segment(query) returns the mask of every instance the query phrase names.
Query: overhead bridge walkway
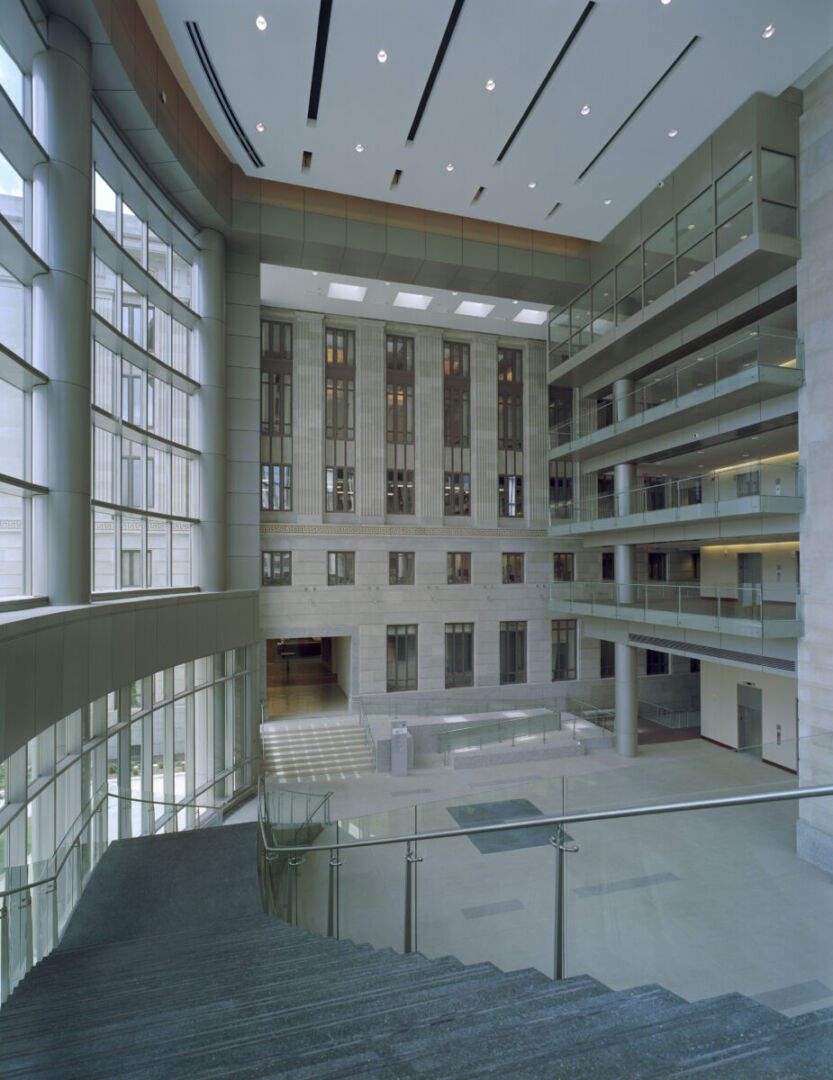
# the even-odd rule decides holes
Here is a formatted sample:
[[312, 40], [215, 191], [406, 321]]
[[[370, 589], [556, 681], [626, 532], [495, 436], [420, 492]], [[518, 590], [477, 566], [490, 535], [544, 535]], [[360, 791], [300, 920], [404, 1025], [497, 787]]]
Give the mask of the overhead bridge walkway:
[[0, 1075], [6, 1080], [273, 1080], [449, 1078], [547, 1078], [700, 1077], [738, 1080], [829, 1077], [833, 1050], [833, 1013], [825, 1012], [790, 1020], [751, 1000], [733, 993], [692, 1004], [655, 985], [614, 992], [588, 976], [554, 982], [535, 970], [500, 972], [488, 963], [465, 966], [451, 957], [432, 960], [320, 937], [270, 918], [261, 913], [256, 868], [256, 825], [243, 825], [115, 842], [103, 856], [57, 950], [28, 974], [0, 1013]]

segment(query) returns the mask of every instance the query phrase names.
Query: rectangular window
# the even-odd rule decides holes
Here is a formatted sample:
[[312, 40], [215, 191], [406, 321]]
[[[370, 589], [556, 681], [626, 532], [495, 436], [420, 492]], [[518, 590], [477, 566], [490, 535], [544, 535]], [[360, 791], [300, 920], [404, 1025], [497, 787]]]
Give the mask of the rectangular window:
[[447, 584], [471, 584], [470, 563], [471, 556], [469, 552], [449, 552], [447, 555]]
[[574, 581], [574, 553], [570, 552], [553, 552], [553, 581]]
[[325, 508], [327, 512], [350, 513], [355, 512], [355, 478], [356, 460], [355, 427], [355, 337], [353, 331], [328, 328], [325, 332]]
[[470, 487], [471, 465], [470, 436], [470, 347], [467, 343], [445, 342], [443, 358], [444, 382], [443, 386], [444, 422], [444, 513], [450, 516], [470, 516]]
[[415, 458], [414, 435], [414, 338], [388, 335], [386, 342], [387, 375], [386, 394], [386, 449], [387, 493], [386, 508], [388, 514], [415, 514], [414, 483]]
[[615, 678], [615, 643], [604, 640], [600, 640], [600, 678]]
[[500, 622], [500, 684], [506, 684], [526, 682], [526, 622]]
[[354, 585], [354, 571], [355, 553], [351, 551], [345, 552], [328, 552], [327, 558], [328, 578], [328, 585], [332, 586], [341, 585]]
[[524, 553], [505, 553], [501, 554], [502, 578], [502, 582], [506, 584], [524, 583]]
[[389, 585], [414, 585], [414, 565], [415, 559], [414, 552], [389, 552]]
[[736, 474], [736, 494], [738, 498], [760, 494], [760, 485], [759, 480], [760, 474], [758, 470]]
[[414, 469], [388, 468], [387, 474], [386, 509], [388, 514], [415, 514], [414, 481]]
[[669, 654], [663, 652], [652, 650], [646, 650], [646, 675], [651, 675], [668, 674], [669, 668]]
[[553, 520], [562, 520], [572, 518], [573, 487], [572, 476], [572, 462], [568, 461], [554, 460], [549, 462], [549, 499], [550, 515]]
[[502, 475], [498, 476], [498, 508], [500, 517], [523, 517], [523, 478], [519, 475]]
[[445, 688], [473, 686], [473, 623], [446, 623], [445, 628]]
[[663, 552], [648, 552], [648, 577], [650, 581], [662, 582], [667, 580], [667, 554]]
[[292, 401], [293, 371], [292, 367], [293, 327], [288, 323], [266, 320], [261, 321], [261, 506], [262, 510], [287, 511], [292, 510], [292, 462], [293, 458]]
[[417, 690], [417, 627], [414, 623], [406, 625], [387, 626], [387, 691], [391, 692], [413, 690]]
[[498, 493], [499, 517], [523, 517], [523, 404], [522, 351], [516, 349], [498, 348], [497, 405]]
[[615, 581], [614, 552], [603, 552], [601, 557], [602, 561], [601, 566], [601, 576], [603, 581]]
[[291, 551], [279, 551], [277, 552], [262, 552], [262, 584], [273, 586], [291, 586]]
[[552, 620], [551, 627], [552, 671], [552, 681], [576, 680], [576, 620]]

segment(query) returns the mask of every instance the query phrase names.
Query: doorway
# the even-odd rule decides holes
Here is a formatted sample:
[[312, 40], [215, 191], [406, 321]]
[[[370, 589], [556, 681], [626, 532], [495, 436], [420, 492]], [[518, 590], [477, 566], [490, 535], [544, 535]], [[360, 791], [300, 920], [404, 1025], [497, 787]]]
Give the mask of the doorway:
[[737, 736], [738, 750], [754, 753], [758, 757], [762, 756], [762, 692], [760, 688], [740, 683], [737, 687], [737, 717], [738, 723]]
[[304, 637], [297, 638], [267, 639], [267, 696], [269, 716], [273, 718], [328, 712], [344, 712], [348, 709], [350, 638]]

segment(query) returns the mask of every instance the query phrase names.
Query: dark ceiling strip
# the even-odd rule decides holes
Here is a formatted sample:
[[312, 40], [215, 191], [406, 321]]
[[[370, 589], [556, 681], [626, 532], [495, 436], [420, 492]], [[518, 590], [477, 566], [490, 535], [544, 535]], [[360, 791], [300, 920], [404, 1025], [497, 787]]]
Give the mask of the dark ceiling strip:
[[308, 120], [317, 120], [323, 76], [323, 72], [328, 40], [329, 29], [332, 7], [332, 0], [320, 0], [318, 24], [310, 92], [308, 110]]
[[200, 63], [222, 111], [253, 165], [257, 168], [262, 168], [265, 164], [253, 147], [244, 130], [226, 95], [209, 55], [197, 23], [193, 21], [186, 21], [186, 27]]
[[613, 134], [577, 178], [577, 182], [581, 181], [630, 122], [636, 114], [651, 97], [699, 40], [699, 35], [694, 35], [681, 52]]
[[502, 149], [497, 158], [497, 162], [501, 162], [542, 94], [595, 6], [595, 2], [591, 0], [587, 4], [557, 56]]
[[465, 0], [455, 0], [445, 31], [442, 38], [415, 114], [407, 138], [407, 142], [413, 142], [415, 138], [425, 110], [458, 20]]

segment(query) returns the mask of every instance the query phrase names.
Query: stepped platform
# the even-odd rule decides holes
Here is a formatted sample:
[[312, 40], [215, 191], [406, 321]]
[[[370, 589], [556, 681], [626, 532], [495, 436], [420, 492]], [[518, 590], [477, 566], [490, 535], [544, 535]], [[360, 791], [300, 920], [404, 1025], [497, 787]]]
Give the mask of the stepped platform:
[[587, 975], [554, 982], [535, 970], [503, 972], [486, 963], [465, 966], [450, 956], [432, 960], [320, 937], [267, 917], [261, 912], [256, 867], [256, 826], [249, 824], [115, 842], [103, 857], [65, 931], [60, 947], [28, 973], [0, 1013], [0, 1076], [7, 1080], [320, 1080], [353, 1077], [369, 1080], [512, 1078], [516, 1080], [598, 1080], [700, 1078], [711, 1080], [819, 1080], [830, 1076], [833, 1051], [833, 1009], [790, 1019], [736, 993], [690, 1004], [656, 985], [615, 992]]

